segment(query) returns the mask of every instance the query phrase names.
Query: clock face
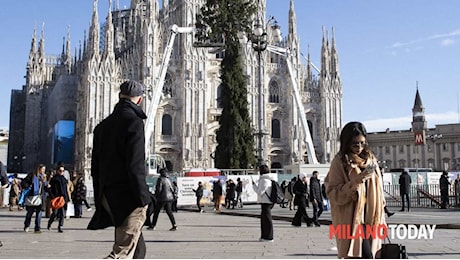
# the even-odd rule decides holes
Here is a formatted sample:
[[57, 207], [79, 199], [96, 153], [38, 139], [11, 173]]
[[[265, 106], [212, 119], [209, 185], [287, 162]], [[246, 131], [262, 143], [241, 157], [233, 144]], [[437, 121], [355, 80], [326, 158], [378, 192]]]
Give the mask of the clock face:
[[423, 112], [416, 112], [415, 111], [414, 116], [423, 116], [424, 115]]

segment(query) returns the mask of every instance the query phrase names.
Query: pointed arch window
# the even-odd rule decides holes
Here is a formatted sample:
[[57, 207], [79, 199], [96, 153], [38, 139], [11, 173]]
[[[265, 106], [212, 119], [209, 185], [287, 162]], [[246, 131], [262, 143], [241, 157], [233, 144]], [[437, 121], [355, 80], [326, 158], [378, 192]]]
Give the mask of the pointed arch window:
[[280, 101], [280, 89], [278, 84], [276, 81], [272, 80], [269, 85], [269, 102], [272, 103], [279, 103]]
[[311, 138], [313, 139], [314, 134], [313, 131], [313, 123], [309, 120], [307, 120], [307, 122]]
[[222, 94], [222, 84], [220, 84], [217, 88], [216, 96], [216, 100], [217, 108], [221, 108], [223, 107], [222, 102], [222, 96], [221, 98]]
[[174, 94], [173, 88], [173, 84], [171, 76], [169, 73], [166, 73], [165, 78], [165, 80], [163, 88], [163, 95], [167, 97], [172, 97]]
[[272, 119], [271, 126], [271, 131], [272, 129], [271, 133], [272, 133], [271, 137], [274, 138], [281, 138], [280, 131], [280, 121], [277, 119]]
[[161, 134], [164, 135], [172, 135], [172, 117], [168, 114], [164, 114], [162, 118], [162, 123]]

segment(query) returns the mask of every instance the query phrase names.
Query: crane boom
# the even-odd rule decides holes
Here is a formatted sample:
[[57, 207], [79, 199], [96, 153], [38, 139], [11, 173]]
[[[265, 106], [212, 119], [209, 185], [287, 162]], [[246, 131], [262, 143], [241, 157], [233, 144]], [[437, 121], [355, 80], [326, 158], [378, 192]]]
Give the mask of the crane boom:
[[[152, 99], [149, 107], [147, 111], [147, 118], [145, 124], [145, 148], [147, 160], [147, 164], [151, 164], [151, 155], [150, 151], [151, 141], [151, 136], [154, 130], [154, 125], [156, 113], [161, 99], [164, 82], [168, 66], [172, 52], [173, 48], [174, 41], [178, 33], [192, 33], [195, 29], [192, 27], [179, 27], [175, 24], [170, 27], [170, 36], [166, 47], [164, 51], [162, 63], [161, 63], [159, 68], [159, 72], [152, 87]], [[158, 162], [158, 159], [154, 160]]]
[[168, 66], [172, 52], [175, 38], [178, 33], [189, 33], [193, 32], [193, 27], [179, 27], [175, 24], [170, 27], [171, 34], [166, 47], [164, 51], [163, 58], [162, 62], [159, 68], [159, 72], [154, 85], [152, 88], [152, 98], [151, 103], [148, 109], [146, 122], [145, 125], [145, 132], [146, 138], [145, 147], [146, 155], [148, 155], [147, 151], [150, 151], [151, 135], [154, 129], [155, 116], [159, 105], [165, 78]]
[[294, 92], [294, 96], [296, 103], [297, 108], [300, 115], [302, 125], [305, 135], [305, 142], [307, 150], [308, 157], [311, 164], [317, 164], [319, 163], [316, 156], [308, 124], [305, 113], [305, 110], [302, 103], [299, 88], [297, 83], [295, 79], [296, 78], [293, 73], [292, 64], [289, 58], [290, 54], [289, 49], [276, 46], [268, 45], [267, 48], [268, 51], [272, 52], [285, 57]]

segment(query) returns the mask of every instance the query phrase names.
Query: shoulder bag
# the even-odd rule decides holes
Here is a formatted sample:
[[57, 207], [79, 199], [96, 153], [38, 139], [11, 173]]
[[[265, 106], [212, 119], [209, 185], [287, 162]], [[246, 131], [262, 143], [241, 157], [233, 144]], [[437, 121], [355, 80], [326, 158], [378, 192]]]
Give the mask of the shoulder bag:
[[42, 205], [42, 196], [41, 192], [42, 184], [39, 184], [39, 190], [38, 195], [27, 196], [25, 199], [25, 205], [28, 206], [38, 206]]

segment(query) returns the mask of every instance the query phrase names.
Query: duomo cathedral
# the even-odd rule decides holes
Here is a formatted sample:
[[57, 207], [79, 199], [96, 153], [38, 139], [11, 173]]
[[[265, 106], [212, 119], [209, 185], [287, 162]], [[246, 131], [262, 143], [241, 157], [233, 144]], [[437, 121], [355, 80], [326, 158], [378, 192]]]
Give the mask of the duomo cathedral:
[[[169, 28], [174, 24], [183, 27], [194, 27], [196, 14], [206, 1], [164, 0], [160, 7], [159, 0], [132, 0], [129, 8], [121, 9], [110, 4], [109, 10], [98, 10], [97, 5], [98, 0], [94, 0], [92, 19], [82, 42], [72, 54], [69, 30], [60, 55], [50, 55], [45, 51], [43, 27], [41, 33], [34, 28], [25, 77], [26, 81], [22, 89], [12, 90], [8, 162], [9, 172], [31, 172], [36, 163], [42, 163], [54, 169], [56, 162], [63, 162], [70, 168], [82, 174], [89, 174], [91, 162], [93, 128], [111, 113], [118, 100], [119, 86], [124, 80], [133, 79], [142, 83], [148, 88], [142, 106], [145, 112], [150, 105], [153, 86], [158, 83], [158, 73], [170, 34]], [[296, 109], [293, 86], [286, 62], [283, 57], [266, 51], [262, 52], [262, 59], [259, 67], [257, 54], [250, 45], [242, 43], [243, 69], [247, 79], [249, 110], [254, 131], [258, 131], [258, 99], [261, 94], [263, 110], [263, 157], [271, 168], [282, 168], [287, 165], [309, 163], [300, 113], [305, 113], [315, 152], [320, 163], [329, 163], [338, 150], [340, 129], [342, 125], [342, 84], [339, 71], [338, 58], [334, 35], [323, 28], [322, 46], [320, 51], [322, 63], [315, 66], [309, 61], [310, 52], [305, 58], [301, 56], [294, 0], [285, 9], [289, 12], [288, 31], [280, 43], [269, 43], [292, 50], [290, 58], [303, 104], [303, 111]], [[214, 168], [213, 156], [216, 146], [216, 131], [219, 127], [218, 119], [222, 111], [220, 104], [220, 63], [224, 53], [210, 47], [198, 48], [194, 45], [195, 37], [191, 34], [177, 34], [164, 81], [163, 94], [155, 116], [155, 127], [151, 137], [151, 152], [163, 156], [169, 171], [178, 172], [190, 168]], [[266, 0], [259, 0], [258, 5], [260, 17], [266, 17]], [[262, 94], [258, 92], [259, 68], [261, 73]]]

